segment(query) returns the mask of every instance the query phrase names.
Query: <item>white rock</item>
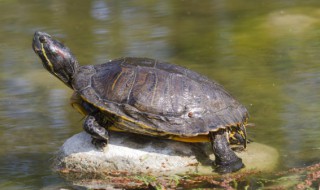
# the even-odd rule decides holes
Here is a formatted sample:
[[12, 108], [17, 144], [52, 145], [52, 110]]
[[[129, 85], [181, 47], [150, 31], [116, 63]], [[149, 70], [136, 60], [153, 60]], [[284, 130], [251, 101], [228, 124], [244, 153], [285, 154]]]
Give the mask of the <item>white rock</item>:
[[[62, 172], [64, 171], [71, 172], [89, 173], [120, 174], [136, 175], [139, 174], [156, 175], [185, 174], [189, 173], [208, 174], [212, 174], [212, 162], [209, 158], [214, 159], [213, 154], [209, 156], [205, 152], [212, 153], [212, 151], [208, 151], [209, 143], [199, 144], [185, 143], [137, 135], [118, 133], [111, 133], [110, 137], [110, 141], [107, 147], [102, 151], [97, 150], [91, 143], [91, 137], [87, 133], [83, 132], [71, 137], [64, 143], [59, 152], [54, 166], [54, 170]], [[246, 151], [244, 151], [236, 154], [243, 159], [243, 161], [246, 166], [245, 170], [252, 169], [260, 171], [269, 171], [274, 169], [277, 163], [278, 157], [278, 152], [273, 148], [257, 143], [250, 143]]]

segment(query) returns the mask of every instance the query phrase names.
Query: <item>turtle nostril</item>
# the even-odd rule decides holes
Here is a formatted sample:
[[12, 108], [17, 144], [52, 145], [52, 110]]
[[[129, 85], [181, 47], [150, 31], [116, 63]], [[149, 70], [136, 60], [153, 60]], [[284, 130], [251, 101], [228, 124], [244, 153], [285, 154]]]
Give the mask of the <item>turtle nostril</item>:
[[42, 43], [46, 43], [46, 38], [44, 36], [40, 36], [39, 39], [40, 42]]

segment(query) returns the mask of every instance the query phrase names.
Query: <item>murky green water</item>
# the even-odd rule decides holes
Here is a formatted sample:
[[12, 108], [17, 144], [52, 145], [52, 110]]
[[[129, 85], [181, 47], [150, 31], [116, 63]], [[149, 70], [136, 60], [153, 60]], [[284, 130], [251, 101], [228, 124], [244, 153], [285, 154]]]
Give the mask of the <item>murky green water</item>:
[[32, 51], [31, 42], [34, 31], [39, 30], [47, 32], [60, 39], [69, 46], [82, 64], [102, 63], [110, 59], [125, 56], [133, 56], [150, 57], [168, 61], [193, 69], [221, 83], [248, 108], [251, 114], [251, 122], [255, 123], [256, 127], [248, 129], [250, 138], [254, 140], [277, 148], [281, 154], [281, 162], [279, 170], [312, 164], [320, 161], [320, 22], [320, 2], [315, 0], [303, 1], [247, 1], [243, 0], [223, 1], [180, 1], [176, 0], [148, 1], [105, 1], [101, 0], [85, 1], [43, 1], [39, 0], [19, 1], [1, 0], [0, 5], [0, 131], [0, 189], [46, 189], [65, 186], [64, 181], [50, 171], [51, 158], [66, 139], [76, 133], [82, 131], [82, 117], [71, 108], [68, 102], [71, 91], [43, 69], [39, 59]]

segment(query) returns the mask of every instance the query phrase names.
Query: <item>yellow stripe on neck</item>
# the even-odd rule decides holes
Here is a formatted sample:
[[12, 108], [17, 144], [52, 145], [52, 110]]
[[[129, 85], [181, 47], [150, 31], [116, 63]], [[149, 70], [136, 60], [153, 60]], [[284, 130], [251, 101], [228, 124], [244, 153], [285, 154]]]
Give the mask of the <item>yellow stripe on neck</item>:
[[46, 60], [47, 61], [50, 68], [53, 73], [55, 73], [53, 69], [53, 65], [49, 59], [48, 58], [44, 49], [44, 47], [42, 43], [41, 44], [41, 50]]

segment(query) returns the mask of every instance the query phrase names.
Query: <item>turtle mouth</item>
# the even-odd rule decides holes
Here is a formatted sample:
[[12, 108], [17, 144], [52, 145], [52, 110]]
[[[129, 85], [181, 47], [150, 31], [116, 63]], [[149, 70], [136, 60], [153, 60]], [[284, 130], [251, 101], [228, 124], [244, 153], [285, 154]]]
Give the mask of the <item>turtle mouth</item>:
[[39, 46], [33, 45], [33, 50], [37, 53], [41, 52], [41, 49], [39, 48], [37, 47]]

